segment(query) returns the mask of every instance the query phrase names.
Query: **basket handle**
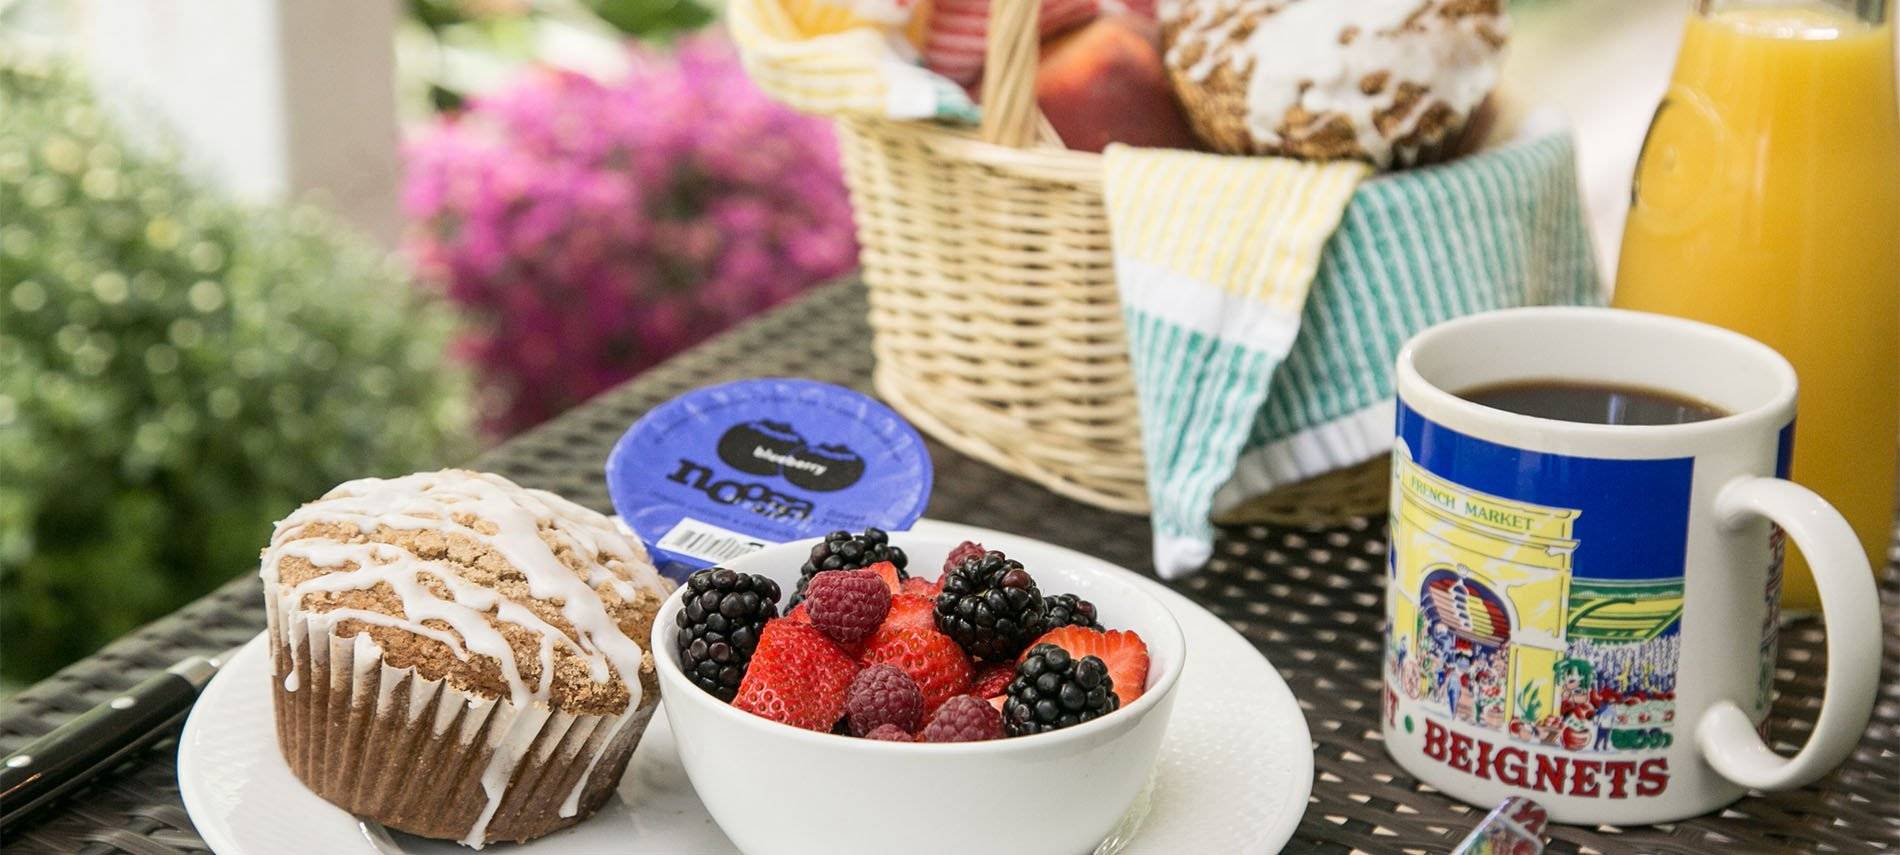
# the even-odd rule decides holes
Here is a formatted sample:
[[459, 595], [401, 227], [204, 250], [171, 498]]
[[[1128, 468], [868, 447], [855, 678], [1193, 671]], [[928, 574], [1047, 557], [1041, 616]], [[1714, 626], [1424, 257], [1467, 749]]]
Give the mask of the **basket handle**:
[[1041, 0], [990, 0], [985, 63], [981, 94], [982, 116], [979, 132], [984, 141], [1013, 148], [1028, 148], [1039, 140], [1044, 122], [1036, 105], [1034, 86], [1040, 56], [1039, 17]]

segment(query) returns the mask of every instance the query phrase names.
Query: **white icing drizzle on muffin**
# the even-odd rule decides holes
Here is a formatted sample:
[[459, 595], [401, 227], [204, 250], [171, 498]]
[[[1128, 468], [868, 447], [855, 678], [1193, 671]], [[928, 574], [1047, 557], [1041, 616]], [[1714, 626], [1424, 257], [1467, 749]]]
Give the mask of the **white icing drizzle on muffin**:
[[[1203, 82], [1223, 64], [1247, 80], [1245, 124], [1256, 145], [1269, 149], [1282, 145], [1287, 115], [1296, 105], [1310, 114], [1344, 116], [1356, 136], [1359, 148], [1378, 166], [1394, 162], [1394, 142], [1410, 135], [1435, 101], [1447, 105], [1462, 123], [1494, 89], [1508, 18], [1502, 14], [1447, 14], [1447, 0], [1164, 0], [1161, 17], [1178, 24], [1178, 34], [1168, 47], [1167, 63], [1195, 82]], [[1429, 86], [1429, 97], [1418, 98], [1398, 120], [1381, 130], [1379, 118], [1398, 104], [1402, 82]]]
[[[347, 620], [397, 629], [444, 644], [462, 662], [479, 655], [496, 661], [514, 707], [549, 706], [557, 645], [586, 663], [593, 683], [625, 685], [628, 714], [641, 705], [643, 646], [623, 633], [597, 591], [606, 590], [629, 602], [642, 590], [664, 599], [669, 590], [640, 545], [617, 530], [607, 518], [546, 491], [525, 489], [496, 475], [450, 469], [390, 479], [367, 478], [345, 483], [276, 524], [271, 545], [263, 552], [260, 574], [286, 624], [292, 612], [311, 625], [326, 627]], [[305, 534], [314, 523], [346, 526], [365, 536], [384, 528], [401, 531], [431, 530], [471, 539], [491, 549], [522, 575], [533, 598], [557, 604], [573, 635], [498, 591], [462, 578], [453, 562], [424, 559], [399, 545], [358, 538], [347, 541]], [[463, 842], [478, 847], [526, 748], [494, 751], [481, 779], [488, 802]], [[357, 608], [302, 609], [306, 595], [366, 590], [385, 584], [400, 599], [403, 617]], [[490, 618], [539, 635], [539, 679], [530, 684], [524, 677], [512, 646]], [[329, 571], [286, 588], [280, 582], [279, 565], [290, 557]], [[572, 816], [594, 767], [591, 762], [561, 807], [561, 816]], [[562, 561], [545, 537], [551, 537], [585, 560], [586, 577]], [[292, 660], [303, 653], [298, 633], [289, 633]], [[295, 667], [285, 679], [285, 691], [297, 691]], [[603, 745], [631, 718], [621, 715]], [[424, 624], [427, 620], [448, 624], [452, 633]], [[427, 582], [447, 588], [449, 597], [440, 596]], [[606, 567], [611, 560], [623, 574]]]

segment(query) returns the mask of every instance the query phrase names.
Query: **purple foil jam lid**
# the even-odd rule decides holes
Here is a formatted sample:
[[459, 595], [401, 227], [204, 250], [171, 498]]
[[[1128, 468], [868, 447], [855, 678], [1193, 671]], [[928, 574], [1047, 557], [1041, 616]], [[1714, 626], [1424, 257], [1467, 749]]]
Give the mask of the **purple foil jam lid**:
[[607, 485], [615, 510], [652, 553], [661, 570], [676, 579], [767, 546], [842, 530], [906, 530], [921, 516], [932, 489], [933, 467], [920, 435], [902, 417], [874, 399], [842, 387], [801, 379], [754, 379], [697, 389], [656, 407], [635, 423], [614, 446], [606, 465]]

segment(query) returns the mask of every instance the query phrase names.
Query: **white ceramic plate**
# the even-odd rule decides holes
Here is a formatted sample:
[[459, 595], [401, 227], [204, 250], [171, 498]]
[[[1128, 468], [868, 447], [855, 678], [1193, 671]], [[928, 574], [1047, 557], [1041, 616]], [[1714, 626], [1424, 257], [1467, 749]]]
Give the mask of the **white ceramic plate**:
[[[1086, 555], [1020, 536], [926, 520], [913, 530], [952, 539], [973, 539], [1006, 552], [1032, 568], [1042, 563], [1085, 564], [1135, 577], [1176, 614], [1191, 654], [1183, 673], [1170, 728], [1158, 761], [1150, 814], [1122, 852], [1137, 855], [1189, 852], [1264, 853], [1277, 851], [1291, 837], [1306, 807], [1314, 773], [1309, 731], [1295, 699], [1277, 672], [1247, 641], [1213, 615], [1160, 584]], [[289, 853], [376, 855], [378, 851], [350, 815], [313, 795], [296, 780], [278, 752], [270, 703], [268, 654], [261, 634], [241, 651], [207, 687], [186, 724], [179, 746], [178, 769], [182, 799], [202, 838], [218, 855], [283, 855]], [[585, 823], [524, 845], [490, 847], [494, 851], [560, 855], [725, 855], [737, 852], [702, 807], [677, 759], [673, 734], [662, 710], [655, 715], [632, 760], [618, 797]], [[395, 835], [403, 851], [415, 854], [468, 852], [455, 844]]]

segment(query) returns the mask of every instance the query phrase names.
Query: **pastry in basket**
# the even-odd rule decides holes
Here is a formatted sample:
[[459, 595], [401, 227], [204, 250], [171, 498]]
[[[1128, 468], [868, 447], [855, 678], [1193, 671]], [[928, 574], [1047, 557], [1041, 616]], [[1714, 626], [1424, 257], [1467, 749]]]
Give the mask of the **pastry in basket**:
[[641, 645], [671, 585], [656, 573], [643, 548], [600, 514], [491, 474], [454, 470], [344, 483], [281, 521], [262, 557], [279, 743], [287, 763], [304, 785], [341, 808], [405, 832], [472, 845], [534, 838], [585, 819], [610, 797], [659, 700], [653, 660]]
[[1380, 167], [1412, 165], [1445, 158], [1455, 149], [1465, 126], [1493, 89], [1509, 27], [1502, 0], [1164, 0], [1160, 9], [1167, 66], [1194, 129], [1210, 147], [1225, 153], [1282, 155], [1310, 159], [1361, 159]]

